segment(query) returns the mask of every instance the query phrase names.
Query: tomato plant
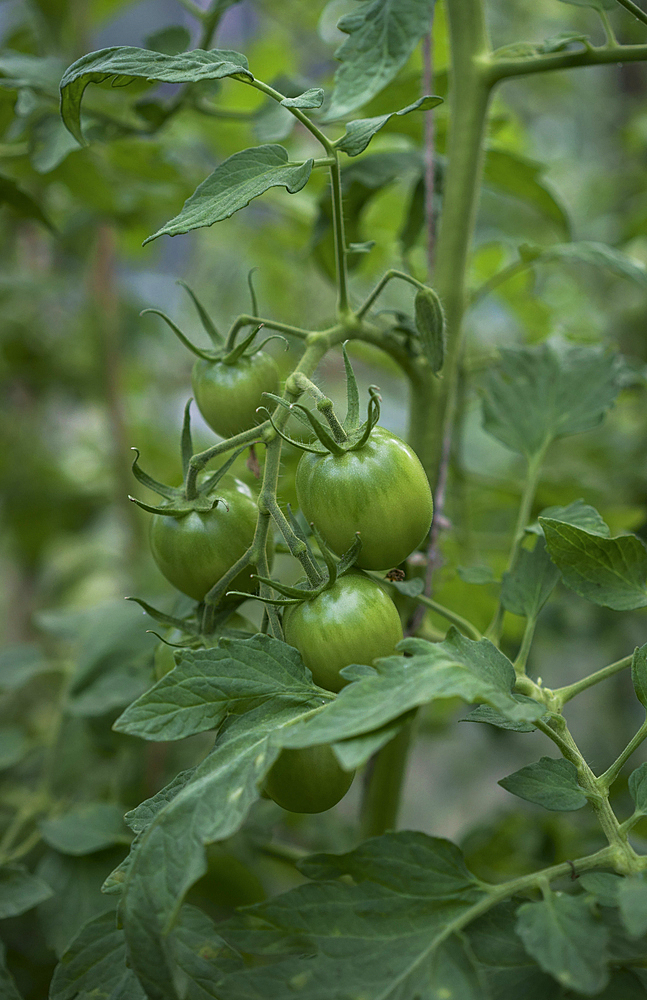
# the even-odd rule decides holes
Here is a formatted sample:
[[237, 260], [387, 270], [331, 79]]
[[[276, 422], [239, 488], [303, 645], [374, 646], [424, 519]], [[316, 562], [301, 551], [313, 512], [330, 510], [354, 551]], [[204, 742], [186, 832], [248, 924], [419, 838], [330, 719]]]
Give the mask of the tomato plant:
[[349, 549], [356, 531], [360, 533], [362, 548], [356, 564], [365, 569], [384, 570], [399, 564], [424, 541], [431, 525], [433, 505], [430, 487], [420, 460], [406, 443], [384, 428], [378, 426], [373, 429], [368, 440], [361, 448], [338, 454], [316, 455], [308, 452], [301, 457], [296, 474], [296, 490], [299, 504], [307, 520], [314, 522], [327, 544], [339, 555]]
[[[175, 516], [162, 513], [155, 514], [150, 524], [150, 546], [155, 562], [162, 573], [177, 589], [198, 601], [202, 600], [212, 586], [242, 557], [253, 541], [257, 517], [257, 509], [250, 490], [242, 481], [230, 477], [222, 480], [215, 491], [220, 501], [210, 510], [205, 512], [194, 510]], [[234, 586], [252, 592], [255, 586], [248, 569], [244, 569], [234, 580]]]
[[263, 788], [264, 793], [285, 809], [292, 812], [317, 813], [330, 809], [340, 801], [349, 789], [353, 781], [354, 771], [344, 771], [337, 760], [331, 747], [326, 745], [297, 749], [283, 749], [268, 773]]
[[246, 430], [259, 422], [257, 410], [263, 403], [262, 393], [267, 392], [275, 393], [278, 389], [279, 381], [278, 370], [274, 360], [267, 352], [258, 351], [250, 356], [242, 356], [233, 364], [201, 358], [194, 363], [192, 375], [192, 386], [198, 408], [208, 425], [220, 436], [227, 438]]
[[333, 586], [324, 590], [314, 598], [287, 608], [284, 613], [283, 624], [286, 642], [298, 649], [306, 666], [311, 670], [315, 683], [331, 691], [339, 691], [347, 682], [339, 673], [343, 668], [354, 663], [371, 665], [375, 659], [392, 655], [398, 642], [402, 639], [402, 628], [399, 615], [394, 604], [378, 583], [362, 574], [351, 572], [337, 579]]

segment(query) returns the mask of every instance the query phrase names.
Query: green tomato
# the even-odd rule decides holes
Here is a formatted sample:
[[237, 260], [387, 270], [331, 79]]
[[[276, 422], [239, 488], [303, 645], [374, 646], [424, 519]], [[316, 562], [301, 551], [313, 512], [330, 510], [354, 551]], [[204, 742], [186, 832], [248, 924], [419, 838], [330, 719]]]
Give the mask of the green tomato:
[[[178, 589], [197, 601], [201, 601], [214, 584], [232, 567], [251, 545], [255, 533], [258, 511], [250, 490], [243, 482], [225, 475], [216, 488], [215, 495], [223, 498], [227, 506], [221, 503], [206, 513], [193, 511], [180, 517], [156, 514], [150, 524], [150, 546], [155, 561], [166, 579]], [[252, 567], [246, 567], [232, 582], [230, 589], [254, 592], [256, 582], [251, 579]]]
[[329, 744], [301, 749], [283, 749], [266, 777], [262, 792], [283, 808], [291, 812], [316, 813], [328, 810], [343, 798], [353, 781], [354, 772], [343, 771]]
[[430, 528], [433, 511], [432, 495], [424, 469], [412, 449], [403, 441], [383, 428], [376, 426], [365, 446], [358, 450], [346, 452], [342, 455], [305, 453], [300, 460], [296, 475], [296, 492], [301, 510], [308, 521], [313, 522], [330, 548], [340, 555], [350, 548], [356, 532], [360, 533], [362, 547], [356, 565], [366, 569], [383, 570], [398, 565], [423, 541]]
[[339, 691], [347, 682], [339, 673], [342, 668], [351, 664], [372, 664], [375, 659], [395, 654], [395, 645], [403, 638], [402, 626], [396, 607], [388, 596], [375, 581], [361, 574], [351, 572], [340, 577], [332, 587], [311, 600], [286, 607], [283, 619], [285, 641], [299, 651], [305, 664], [311, 670], [315, 684], [332, 691]]
[[279, 388], [279, 373], [274, 359], [265, 352], [260, 351], [250, 356], [243, 356], [234, 364], [228, 365], [221, 361], [212, 361], [199, 358], [194, 365], [192, 375], [192, 386], [197, 405], [207, 424], [220, 436], [227, 438], [253, 427], [261, 420], [255, 410], [263, 404], [262, 392], [277, 393]]

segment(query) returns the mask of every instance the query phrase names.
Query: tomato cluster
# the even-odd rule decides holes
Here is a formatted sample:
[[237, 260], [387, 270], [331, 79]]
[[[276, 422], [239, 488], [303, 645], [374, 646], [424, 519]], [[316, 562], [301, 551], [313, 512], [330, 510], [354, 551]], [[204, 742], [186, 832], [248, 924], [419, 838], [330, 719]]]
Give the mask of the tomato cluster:
[[[312, 523], [328, 570], [320, 586], [305, 583], [292, 590], [292, 601], [283, 612], [284, 641], [298, 650], [316, 685], [337, 693], [350, 681], [342, 672], [353, 664], [371, 666], [377, 660], [394, 654], [403, 634], [399, 612], [380, 584], [362, 570], [387, 570], [404, 561], [423, 540], [430, 527], [433, 505], [427, 477], [416, 455], [407, 444], [377, 424], [379, 405], [364, 426], [349, 425], [346, 446], [303, 453], [296, 471], [297, 498], [304, 517]], [[179, 591], [203, 603], [216, 583], [250, 552], [257, 530], [258, 508], [250, 489], [223, 469], [197, 501], [167, 489], [165, 506], [155, 509], [150, 528], [151, 551], [160, 571]], [[193, 369], [193, 388], [199, 408], [213, 431], [229, 438], [255, 426], [263, 392], [272, 394], [278, 389], [276, 365], [269, 356], [260, 351], [230, 360], [199, 358]], [[319, 812], [331, 808], [346, 794], [355, 774], [342, 769], [330, 745], [282, 750], [265, 778], [262, 793], [292, 812]], [[254, 592], [253, 566], [248, 565], [231, 581], [228, 591]], [[173, 656], [167, 656], [160, 672], [173, 668]], [[206, 646], [217, 642], [217, 634], [202, 638]], [[343, 557], [338, 565], [331, 553]]]

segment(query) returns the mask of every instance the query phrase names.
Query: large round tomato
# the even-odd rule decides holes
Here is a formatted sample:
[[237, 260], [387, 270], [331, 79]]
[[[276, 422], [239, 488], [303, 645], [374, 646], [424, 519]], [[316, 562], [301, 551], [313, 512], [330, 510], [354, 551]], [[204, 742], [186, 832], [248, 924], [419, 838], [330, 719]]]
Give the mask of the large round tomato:
[[300, 460], [296, 475], [296, 490], [300, 507], [307, 520], [314, 523], [325, 541], [334, 552], [341, 554], [351, 547], [356, 532], [360, 533], [362, 548], [356, 564], [365, 569], [388, 569], [400, 563], [422, 542], [430, 528], [433, 510], [432, 494], [423, 467], [412, 449], [403, 441], [383, 428], [376, 426], [362, 449], [346, 452], [342, 455], [305, 453]]
[[[202, 600], [211, 587], [224, 575], [245, 552], [253, 542], [258, 512], [250, 490], [243, 482], [226, 475], [215, 488], [215, 495], [223, 498], [227, 506], [220, 503], [207, 513], [192, 511], [179, 517], [160, 514], [154, 515], [150, 527], [150, 544], [153, 557], [164, 576], [179, 590], [198, 601]], [[247, 567], [232, 583], [230, 589], [253, 591], [255, 582], [250, 579], [253, 568]]]
[[279, 373], [274, 359], [262, 350], [250, 356], [242, 356], [231, 366], [221, 361], [212, 361], [199, 358], [194, 365], [192, 375], [192, 386], [197, 405], [207, 424], [220, 436], [228, 438], [252, 427], [260, 421], [256, 409], [263, 404], [262, 392], [277, 392], [279, 387]]
[[301, 749], [283, 749], [266, 777], [262, 791], [283, 808], [292, 812], [315, 813], [330, 809], [347, 793], [354, 776], [354, 771], [349, 772], [342, 769], [329, 744]]
[[402, 626], [396, 607], [388, 596], [375, 581], [361, 574], [352, 572], [340, 577], [333, 586], [311, 600], [287, 607], [283, 619], [285, 641], [298, 649], [305, 664], [311, 671], [316, 684], [329, 690], [338, 691], [348, 682], [338, 673], [342, 668], [351, 664], [372, 664], [375, 659], [392, 655], [396, 645], [403, 637]]

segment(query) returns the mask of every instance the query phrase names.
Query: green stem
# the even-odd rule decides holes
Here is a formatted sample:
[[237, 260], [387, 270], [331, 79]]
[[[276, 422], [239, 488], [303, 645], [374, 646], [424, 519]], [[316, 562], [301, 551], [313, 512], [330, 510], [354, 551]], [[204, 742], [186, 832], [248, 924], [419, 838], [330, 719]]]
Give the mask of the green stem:
[[276, 496], [268, 491], [267, 493], [262, 492], [259, 498], [259, 509], [265, 507], [277, 525], [285, 540], [291, 554], [301, 562], [309, 582], [314, 587], [320, 586], [323, 582], [323, 578], [316, 564], [309, 554], [306, 544], [296, 535], [282, 511], [277, 501]]
[[396, 736], [373, 757], [366, 774], [361, 809], [361, 831], [362, 839], [380, 835], [396, 828], [398, 811], [401, 797], [402, 784], [405, 773], [409, 747], [411, 740], [413, 721], [408, 721]]
[[[536, 453], [528, 459], [528, 469], [523, 493], [519, 509], [506, 571], [511, 572], [516, 563], [524, 537], [536, 491], [547, 446], [547, 443]], [[494, 618], [486, 631], [486, 636], [497, 645], [500, 640], [505, 613], [505, 609], [500, 598]]]
[[510, 278], [523, 271], [531, 267], [534, 261], [528, 261], [520, 259], [504, 267], [485, 282], [477, 289], [473, 293], [471, 297], [471, 304], [472, 306], [478, 303], [490, 293]]
[[[302, 125], [317, 139], [324, 148], [329, 156], [334, 158], [335, 162], [338, 162], [337, 158], [338, 154], [332, 141], [299, 109], [289, 105], [286, 109], [299, 120]], [[285, 95], [281, 93], [262, 81], [241, 76], [239, 78], [240, 82], [244, 83], [265, 94], [280, 104], [285, 99]]]
[[184, 490], [186, 500], [192, 500], [196, 498], [198, 492], [197, 487], [197, 478], [199, 474], [212, 459], [228, 451], [244, 445], [250, 445], [258, 443], [274, 434], [270, 421], [267, 420], [257, 426], [225, 440], [203, 451], [192, 456], [188, 466]]
[[628, 655], [574, 683], [556, 689], [552, 692], [556, 700], [556, 704], [561, 707], [581, 692], [594, 685], [618, 673], [632, 664], [632, 655]]
[[609, 19], [607, 12], [601, 8], [596, 8], [596, 11], [602, 23], [606, 38], [607, 45], [611, 48], [614, 47], [619, 47], [619, 43]]
[[382, 277], [364, 302], [356, 312], [357, 319], [361, 319], [371, 307], [384, 288], [392, 279], [397, 278], [405, 281], [411, 284], [418, 289], [424, 289], [426, 286], [412, 276], [396, 269], [389, 269]]
[[631, 0], [618, 0], [616, 1], [629, 12], [634, 15], [637, 19], [647, 25], [647, 14]]
[[338, 156], [335, 150], [336, 162], [330, 168], [332, 217], [336, 265], [336, 272], [338, 291], [338, 316], [347, 317], [350, 312], [345, 235], [344, 231], [343, 198], [341, 172]]
[[647, 719], [632, 739], [616, 760], [598, 779], [598, 784], [601, 788], [608, 789], [616, 779], [621, 769], [635, 751], [647, 738]]
[[536, 623], [536, 618], [528, 618], [525, 627], [521, 645], [519, 652], [514, 662], [514, 667], [517, 674], [525, 674], [527, 661], [534, 635]]
[[[479, 630], [470, 622], [457, 613], [430, 598], [421, 594], [411, 598], [411, 599], [429, 608], [456, 626], [466, 635], [470, 638], [476, 641], [480, 641], [483, 637]], [[385, 583], [398, 589], [391, 581], [385, 579], [378, 574], [368, 574], [381, 583]]]
[[488, 84], [492, 86], [504, 79], [549, 71], [586, 66], [643, 61], [647, 61], [647, 44], [627, 45], [595, 47], [588, 45], [582, 50], [546, 54], [523, 58], [498, 59], [496, 58], [484, 59], [482, 64]]
[[293, 336], [304, 341], [313, 332], [284, 323], [269, 319], [245, 314], [241, 314], [236, 320], [228, 332], [226, 340], [226, 349], [231, 349], [235, 343], [236, 335], [240, 329], [246, 326], [260, 326]]

